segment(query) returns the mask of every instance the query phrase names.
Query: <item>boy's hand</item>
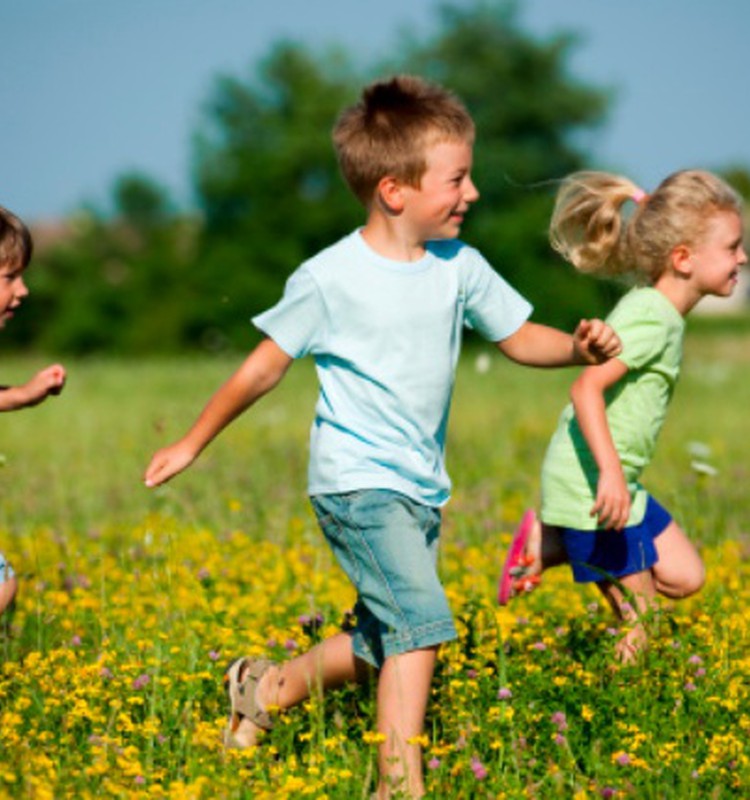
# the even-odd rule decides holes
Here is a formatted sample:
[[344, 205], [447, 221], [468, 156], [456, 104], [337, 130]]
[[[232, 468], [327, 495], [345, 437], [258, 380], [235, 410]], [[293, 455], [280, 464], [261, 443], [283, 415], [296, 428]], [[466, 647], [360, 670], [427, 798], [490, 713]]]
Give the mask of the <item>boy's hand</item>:
[[160, 450], [155, 453], [148, 466], [144, 476], [145, 487], [152, 488], [164, 483], [188, 467], [195, 460], [197, 453], [181, 439], [176, 443]]
[[582, 320], [577, 327], [573, 335], [573, 345], [576, 358], [583, 364], [597, 364], [602, 363], [618, 355], [622, 350], [620, 339], [612, 328], [606, 323], [598, 319]]
[[66, 379], [66, 372], [63, 366], [59, 364], [54, 364], [40, 371], [25, 384], [19, 387], [21, 400], [19, 407], [34, 406], [46, 399], [50, 395], [59, 395], [64, 387]]

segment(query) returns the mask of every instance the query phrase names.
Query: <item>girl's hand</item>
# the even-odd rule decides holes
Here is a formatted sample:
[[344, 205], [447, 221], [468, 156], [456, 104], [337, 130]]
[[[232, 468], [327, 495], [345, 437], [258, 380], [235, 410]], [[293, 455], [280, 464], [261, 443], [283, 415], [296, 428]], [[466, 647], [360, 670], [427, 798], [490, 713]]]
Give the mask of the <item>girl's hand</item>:
[[164, 483], [185, 469], [195, 460], [197, 453], [182, 440], [156, 452], [148, 466], [144, 476], [145, 484], [149, 489]]
[[596, 516], [600, 525], [609, 529], [622, 530], [626, 525], [630, 514], [631, 498], [621, 469], [607, 471], [601, 471], [598, 479], [597, 494], [595, 503], [591, 510], [591, 516]]
[[598, 319], [582, 320], [578, 325], [573, 335], [573, 341], [575, 356], [579, 363], [588, 364], [597, 364], [605, 362], [619, 354], [622, 350], [620, 339], [614, 330], [606, 323]]

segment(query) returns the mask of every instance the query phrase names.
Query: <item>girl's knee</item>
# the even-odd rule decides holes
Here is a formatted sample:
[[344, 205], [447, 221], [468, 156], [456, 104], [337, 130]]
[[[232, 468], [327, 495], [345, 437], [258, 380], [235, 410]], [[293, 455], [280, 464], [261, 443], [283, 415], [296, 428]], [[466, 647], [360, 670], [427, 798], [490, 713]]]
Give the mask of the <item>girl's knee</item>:
[[690, 573], [686, 577], [684, 585], [684, 596], [686, 597], [695, 594], [701, 590], [705, 584], [706, 578], [706, 571], [703, 563], [699, 562]]
[[658, 581], [658, 588], [661, 594], [674, 599], [680, 599], [688, 597], [697, 593], [702, 589], [705, 584], [706, 578], [706, 572], [705, 567], [701, 561], [699, 561], [688, 569], [682, 570], [678, 576], [674, 576], [675, 580], [663, 579]]

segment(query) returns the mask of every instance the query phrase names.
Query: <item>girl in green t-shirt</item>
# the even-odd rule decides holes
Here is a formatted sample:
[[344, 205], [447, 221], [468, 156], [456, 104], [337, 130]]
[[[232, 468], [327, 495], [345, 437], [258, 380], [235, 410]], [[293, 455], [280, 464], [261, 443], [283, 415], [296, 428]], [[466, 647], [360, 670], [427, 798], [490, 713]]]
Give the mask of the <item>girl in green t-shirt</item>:
[[[535, 586], [545, 568], [570, 562], [576, 582], [594, 582], [620, 618], [631, 626], [616, 648], [620, 660], [631, 660], [645, 644], [647, 636], [641, 618], [658, 594], [677, 599], [699, 591], [704, 581], [704, 567], [697, 550], [671, 516], [638, 482], [652, 455], [679, 372], [685, 316], [705, 295], [730, 296], [737, 283], [740, 266], [748, 262], [743, 243], [740, 197], [726, 183], [708, 172], [690, 170], [673, 173], [649, 196], [626, 178], [599, 172], [579, 172], [562, 181], [550, 227], [552, 246], [579, 270], [604, 276], [628, 275], [636, 285], [619, 302], [607, 320], [622, 340], [622, 353], [604, 364], [585, 367], [571, 388], [571, 402], [563, 411], [543, 463], [541, 521], [528, 511], [515, 534], [500, 577], [499, 603]], [[630, 200], [636, 204], [631, 214], [622, 213]]]

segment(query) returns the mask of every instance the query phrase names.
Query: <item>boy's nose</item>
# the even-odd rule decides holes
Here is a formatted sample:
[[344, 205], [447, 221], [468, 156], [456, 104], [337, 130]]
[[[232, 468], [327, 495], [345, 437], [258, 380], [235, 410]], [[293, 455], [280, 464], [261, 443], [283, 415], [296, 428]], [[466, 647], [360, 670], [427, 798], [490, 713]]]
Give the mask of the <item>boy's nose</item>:
[[19, 277], [16, 282], [15, 290], [14, 293], [16, 297], [21, 298], [28, 296], [29, 292], [28, 288], [24, 282], [22, 278]]
[[465, 201], [472, 203], [479, 199], [479, 192], [475, 184], [471, 179], [467, 179], [467, 183], [465, 191]]

